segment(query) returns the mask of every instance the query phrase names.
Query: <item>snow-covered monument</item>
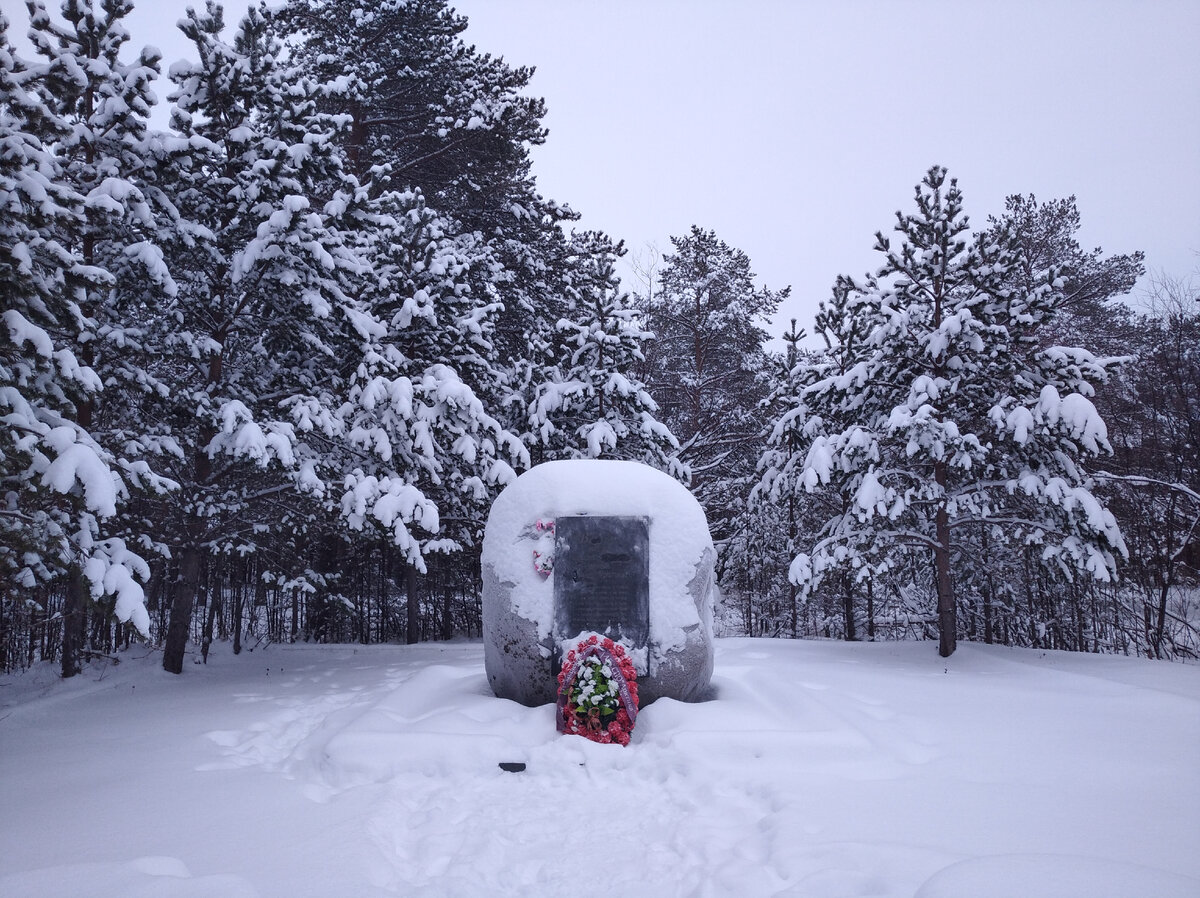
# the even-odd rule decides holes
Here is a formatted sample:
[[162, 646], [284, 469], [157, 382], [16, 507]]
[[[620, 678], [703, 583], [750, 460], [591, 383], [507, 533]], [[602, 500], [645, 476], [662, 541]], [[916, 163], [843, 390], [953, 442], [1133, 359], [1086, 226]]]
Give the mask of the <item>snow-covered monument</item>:
[[696, 701], [707, 692], [713, 668], [712, 611], [715, 599], [714, 550], [703, 509], [685, 487], [664, 473], [635, 462], [578, 460], [543, 463], [520, 476], [497, 497], [488, 519], [482, 551], [483, 629], [486, 673], [495, 695], [532, 705], [555, 701], [558, 665], [564, 649], [581, 633], [594, 632], [623, 641], [635, 662], [643, 705], [661, 696]]

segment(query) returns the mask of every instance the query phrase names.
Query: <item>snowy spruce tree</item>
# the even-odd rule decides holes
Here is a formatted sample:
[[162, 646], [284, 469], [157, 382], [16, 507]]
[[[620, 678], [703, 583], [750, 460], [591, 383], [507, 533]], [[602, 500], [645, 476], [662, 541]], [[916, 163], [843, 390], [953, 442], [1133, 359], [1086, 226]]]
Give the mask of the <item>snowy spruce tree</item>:
[[1068, 574], [1110, 579], [1125, 545], [1113, 517], [1096, 498], [1083, 462], [1109, 450], [1104, 423], [1089, 398], [1114, 365], [1083, 350], [1040, 343], [1062, 302], [1061, 281], [1054, 270], [1041, 272], [1033, 284], [1012, 276], [1023, 261], [1012, 233], [1001, 227], [972, 239], [958, 186], [942, 168], [933, 167], [916, 189], [916, 213], [897, 214], [896, 238], [876, 235], [876, 248], [885, 259], [878, 271], [861, 282], [843, 277], [834, 296], [839, 313], [826, 317], [833, 351], [802, 377], [802, 386], [776, 432], [798, 433], [805, 448], [802, 462], [775, 475], [817, 496], [827, 496], [835, 508], [808, 551], [796, 555], [790, 576], [806, 593], [833, 573], [847, 573], [859, 580], [881, 575], [915, 555], [927, 559], [936, 594], [941, 655], [953, 653], [957, 636], [957, 606], [953, 574], [958, 531], [983, 524], [995, 539], [1038, 547], [1040, 560]]

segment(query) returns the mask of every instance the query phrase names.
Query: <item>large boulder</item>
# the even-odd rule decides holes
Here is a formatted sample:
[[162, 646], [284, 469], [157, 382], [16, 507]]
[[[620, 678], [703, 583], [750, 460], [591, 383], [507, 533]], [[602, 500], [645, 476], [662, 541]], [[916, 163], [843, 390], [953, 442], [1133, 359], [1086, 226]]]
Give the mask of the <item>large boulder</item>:
[[[715, 599], [714, 550], [702, 507], [684, 486], [664, 473], [635, 462], [576, 460], [544, 463], [521, 475], [498, 496], [488, 518], [482, 551], [483, 629], [486, 674], [495, 694], [530, 706], [555, 701], [557, 667], [563, 645], [575, 637], [581, 611], [597, 613], [590, 593], [634, 590], [634, 582], [641, 580], [642, 596], [596, 596], [597, 606], [623, 608], [585, 629], [624, 639], [635, 659], [642, 705], [663, 696], [690, 701], [702, 698], [708, 690], [713, 667], [712, 612]], [[629, 534], [630, 545], [615, 552], [599, 549], [592, 559], [577, 534], [570, 546], [564, 545], [562, 532], [590, 533], [595, 529], [597, 544]], [[555, 554], [564, 559], [569, 551], [572, 568], [555, 568]], [[571, 518], [572, 528], [564, 526], [556, 537], [555, 521]]]

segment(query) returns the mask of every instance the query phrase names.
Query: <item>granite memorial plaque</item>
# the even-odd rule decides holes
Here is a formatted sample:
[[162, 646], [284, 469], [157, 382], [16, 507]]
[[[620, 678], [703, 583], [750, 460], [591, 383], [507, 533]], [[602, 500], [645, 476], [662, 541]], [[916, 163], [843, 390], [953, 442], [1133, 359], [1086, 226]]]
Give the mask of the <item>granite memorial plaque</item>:
[[589, 516], [558, 517], [555, 523], [554, 583], [555, 635], [558, 640], [570, 638], [582, 632], [593, 631], [625, 642], [633, 648], [647, 647], [649, 636], [649, 553], [648, 520], [643, 517]]

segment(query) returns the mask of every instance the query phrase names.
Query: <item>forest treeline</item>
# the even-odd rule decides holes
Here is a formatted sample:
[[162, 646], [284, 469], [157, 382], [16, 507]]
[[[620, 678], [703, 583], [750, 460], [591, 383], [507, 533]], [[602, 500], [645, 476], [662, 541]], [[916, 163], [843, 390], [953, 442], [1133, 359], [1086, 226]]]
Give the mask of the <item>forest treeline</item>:
[[[812, 326], [819, 347], [794, 323], [776, 352], [768, 328], [787, 292], [757, 286], [748, 255], [698, 226], [637, 267], [642, 281], [627, 292], [616, 271], [625, 247], [607, 234], [573, 228], [574, 211], [538, 193], [529, 151], [546, 139], [543, 102], [525, 94], [532, 74], [466, 43], [466, 21], [441, 0], [291, 0], [228, 27], [215, 4], [180, 21], [194, 50], [165, 74], [155, 52], [128, 48], [128, 0], [66, 0], [54, 15], [32, 0], [25, 56], [0, 15], [0, 422], [0, 669], [53, 660], [71, 677], [90, 654], [110, 654], [137, 638], [162, 647], [164, 668], [176, 672], [224, 639], [237, 651], [273, 640], [412, 641], [480, 635], [479, 542], [491, 499], [523, 469], [556, 458], [625, 458], [650, 464], [686, 481], [705, 507], [720, 554], [723, 632], [770, 636], [860, 638], [938, 637], [944, 655], [957, 639], [1186, 658], [1198, 652], [1195, 609], [1200, 505], [1200, 309], [1193, 284], [1159, 280], [1141, 312], [1121, 303], [1144, 273], [1142, 257], [1082, 250], [1076, 202], [1016, 195], [980, 229], [970, 227], [959, 188], [942, 168], [928, 171], [892, 233], [876, 235], [881, 268], [863, 277], [840, 276]], [[170, 128], [151, 125], [156, 91], [167, 94]]]

